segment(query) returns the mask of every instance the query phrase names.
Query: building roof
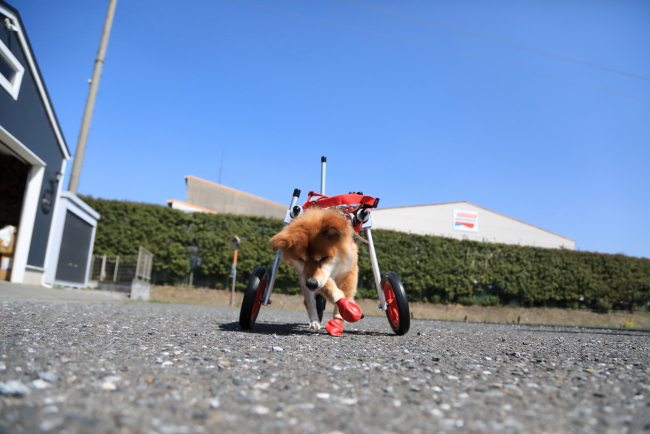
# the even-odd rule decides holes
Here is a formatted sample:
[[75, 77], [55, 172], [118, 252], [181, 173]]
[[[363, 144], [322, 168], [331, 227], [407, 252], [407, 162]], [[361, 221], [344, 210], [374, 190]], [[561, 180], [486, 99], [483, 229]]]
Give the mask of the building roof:
[[565, 239], [570, 241], [575, 242], [574, 240], [544, 229], [528, 223], [508, 216], [491, 210], [467, 201], [460, 201], [456, 202], [451, 202], [431, 204], [413, 205], [409, 206], [395, 207], [382, 208], [375, 210], [377, 211], [397, 209], [402, 209], [418, 207], [436, 206], [443, 205], [462, 204], [466, 204], [485, 210], [503, 217], [526, 225], [531, 227], [551, 234]]
[[287, 207], [287, 206], [258, 196], [228, 187], [221, 184], [216, 183], [209, 181], [193, 176], [185, 176], [185, 179], [192, 179], [203, 182], [209, 184], [240, 194], [259, 200], [267, 202], [271, 204], [276, 205], [283, 207]]

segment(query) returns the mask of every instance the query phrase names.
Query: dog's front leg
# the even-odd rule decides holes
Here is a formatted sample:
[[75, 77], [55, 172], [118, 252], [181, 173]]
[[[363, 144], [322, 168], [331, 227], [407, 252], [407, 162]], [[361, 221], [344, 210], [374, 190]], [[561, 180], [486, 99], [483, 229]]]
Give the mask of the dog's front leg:
[[357, 322], [363, 315], [359, 306], [353, 301], [353, 297], [347, 298], [342, 290], [338, 287], [334, 281], [330, 278], [320, 291], [320, 292], [325, 298], [336, 306], [334, 313], [335, 318], [341, 318], [349, 322]]
[[305, 307], [306, 307], [310, 322], [309, 329], [319, 330], [321, 327], [318, 316], [315, 298], [316, 293], [305, 288], [301, 288], [304, 298]]
[[345, 293], [340, 289], [338, 287], [334, 281], [330, 277], [326, 283], [319, 291], [326, 299], [326, 300], [335, 305], [341, 299], [345, 298]]
[[335, 306], [333, 319], [327, 322], [326, 327], [327, 332], [333, 336], [341, 336], [343, 332], [343, 320], [350, 322], [357, 322], [363, 315], [359, 306], [351, 299], [346, 298], [344, 292], [338, 287], [334, 281], [330, 278], [320, 291], [323, 296]]

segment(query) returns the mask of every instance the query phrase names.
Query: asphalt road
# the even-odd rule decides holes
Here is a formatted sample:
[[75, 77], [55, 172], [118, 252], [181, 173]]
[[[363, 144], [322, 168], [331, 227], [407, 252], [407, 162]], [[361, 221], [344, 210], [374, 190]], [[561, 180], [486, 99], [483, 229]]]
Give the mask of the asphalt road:
[[650, 432], [650, 333], [567, 328], [440, 322], [415, 320], [407, 336], [394, 337], [385, 318], [369, 316], [355, 324], [348, 324], [341, 339], [308, 330], [306, 312], [262, 310], [255, 331], [242, 333], [237, 326], [237, 309], [137, 302], [46, 301], [4, 300], [0, 309], [0, 433], [64, 432], [69, 433], [316, 433], [547, 432]]
[[0, 301], [21, 300], [29, 301], [80, 302], [124, 302], [128, 299], [124, 293], [94, 290], [87, 290], [68, 288], [57, 289], [11, 283], [6, 281], [0, 281]]

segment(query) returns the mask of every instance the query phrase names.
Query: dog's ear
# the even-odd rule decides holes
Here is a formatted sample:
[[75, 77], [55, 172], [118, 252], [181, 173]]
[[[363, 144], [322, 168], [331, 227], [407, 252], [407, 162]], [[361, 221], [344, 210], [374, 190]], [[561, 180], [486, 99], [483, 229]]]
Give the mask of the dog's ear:
[[333, 241], [347, 234], [351, 229], [350, 222], [342, 215], [337, 211], [329, 211], [329, 210], [323, 213], [323, 226], [322, 235], [328, 240]]
[[281, 232], [270, 239], [270, 244], [271, 242], [274, 251], [282, 250], [292, 246], [293, 245], [293, 241], [289, 235], [283, 232]]
[[332, 241], [337, 239], [342, 236], [343, 236], [343, 233], [338, 229], [334, 227], [328, 227], [322, 231], [322, 235], [328, 240]]

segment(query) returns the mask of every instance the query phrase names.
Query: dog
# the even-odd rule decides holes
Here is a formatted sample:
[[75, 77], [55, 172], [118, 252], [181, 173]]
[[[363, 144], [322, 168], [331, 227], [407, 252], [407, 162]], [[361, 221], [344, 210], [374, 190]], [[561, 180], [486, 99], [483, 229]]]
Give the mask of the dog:
[[310, 323], [309, 328], [317, 331], [321, 328], [316, 307], [315, 294], [321, 294], [328, 301], [334, 305], [334, 318], [326, 323], [326, 330], [330, 335], [339, 336], [343, 333], [343, 321], [356, 322], [363, 316], [359, 307], [353, 300], [356, 293], [358, 280], [358, 257], [357, 246], [353, 237], [354, 232], [349, 220], [336, 209], [323, 209], [315, 207], [307, 210], [300, 216], [296, 218], [280, 232], [269, 240], [274, 251], [280, 251], [284, 259], [298, 271], [301, 291], [304, 296]]

